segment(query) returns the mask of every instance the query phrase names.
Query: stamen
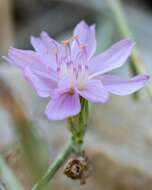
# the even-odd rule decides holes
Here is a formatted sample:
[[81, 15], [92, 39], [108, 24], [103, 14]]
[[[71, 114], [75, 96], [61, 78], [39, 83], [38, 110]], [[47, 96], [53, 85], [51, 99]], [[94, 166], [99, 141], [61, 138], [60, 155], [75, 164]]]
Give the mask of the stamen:
[[70, 42], [71, 44], [71, 39], [63, 41], [63, 43], [65, 50], [65, 54], [68, 62], [71, 62], [72, 57], [71, 52], [71, 47]]
[[57, 73], [59, 74], [61, 70], [60, 67], [57, 67]]
[[73, 67], [73, 73], [76, 74], [77, 74], [77, 70], [76, 67]]
[[88, 70], [88, 65], [85, 65], [85, 70]]
[[87, 49], [87, 44], [81, 44], [79, 47], [81, 52], [82, 52], [85, 57], [86, 61], [87, 59], [87, 51], [86, 47]]
[[[76, 80], [79, 88], [79, 89], [83, 89], [86, 81], [88, 78], [88, 65], [86, 65], [87, 63], [87, 44], [81, 44], [79, 38], [79, 36], [74, 36], [73, 38], [66, 40], [62, 42], [63, 44], [62, 49], [64, 51], [59, 52], [63, 55], [58, 55], [58, 53], [56, 53], [56, 60], [58, 64], [57, 69], [57, 73], [59, 73], [59, 79], [61, 79], [66, 76], [70, 76], [71, 78], [71, 88], [69, 92], [70, 95], [73, 95], [74, 92], [73, 87]], [[78, 48], [78, 50], [75, 56], [73, 58], [73, 55], [71, 51], [71, 43], [74, 39], [76, 44], [77, 42]]]
[[68, 66], [69, 66], [73, 65], [73, 61], [70, 61], [66, 63], [67, 65]]
[[80, 72], [82, 69], [82, 65], [80, 64], [78, 64], [78, 71]]
[[74, 36], [73, 38], [76, 42], [79, 48], [80, 44], [80, 39], [79, 35]]
[[57, 53], [55, 53], [55, 56], [57, 64], [59, 64], [59, 58]]
[[86, 51], [87, 45], [88, 44], [81, 44], [80, 43], [79, 48], [84, 51], [85, 49]]
[[68, 39], [69, 40], [65, 40], [62, 42], [64, 45], [65, 46], [69, 46], [71, 41]]
[[62, 57], [61, 58], [61, 64], [67, 64], [68, 61], [66, 56]]

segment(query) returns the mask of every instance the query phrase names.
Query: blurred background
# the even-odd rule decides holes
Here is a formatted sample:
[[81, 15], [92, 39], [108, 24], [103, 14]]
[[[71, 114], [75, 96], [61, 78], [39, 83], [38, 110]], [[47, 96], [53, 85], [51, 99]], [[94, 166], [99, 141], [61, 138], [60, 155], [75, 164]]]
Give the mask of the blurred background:
[[[103, 51], [117, 41], [125, 37], [133, 36], [139, 52], [139, 56], [145, 69], [147, 74], [152, 74], [152, 67], [151, 63], [152, 57], [152, 1], [148, 0], [127, 0], [121, 1], [122, 7], [116, 4], [120, 2], [116, 0], [10, 0], [0, 0], [0, 55], [6, 55], [9, 47], [12, 46], [23, 49], [31, 49], [30, 40], [30, 35], [39, 35], [41, 31], [45, 30], [53, 37], [59, 40], [65, 39], [72, 34], [73, 27], [81, 20], [85, 20], [89, 24], [96, 23], [97, 35], [97, 53]], [[135, 96], [125, 97], [111, 97], [110, 101], [105, 105], [96, 105], [92, 107], [88, 133], [86, 135], [85, 145], [87, 154], [92, 161], [94, 170], [86, 185], [80, 186], [79, 182], [72, 181], [63, 175], [62, 168], [51, 182], [52, 189], [73, 190], [83, 189], [88, 190], [152, 190], [152, 105], [151, 103], [152, 97], [151, 93], [147, 93], [149, 90], [145, 89]], [[25, 189], [30, 190], [32, 185], [43, 173], [49, 164], [60, 151], [70, 135], [66, 127], [66, 122], [50, 122], [44, 115], [44, 109], [47, 104], [48, 100], [39, 98], [36, 94], [25, 81], [17, 69], [7, 64], [1, 58], [0, 63], [0, 153], [4, 158], [23, 185]], [[116, 71], [119, 75], [128, 76], [139, 73], [132, 65], [132, 60], [122, 68]], [[11, 190], [7, 185], [1, 173], [0, 174], [0, 190], [6, 189]], [[122, 13], [124, 14], [130, 31], [123, 24]]]

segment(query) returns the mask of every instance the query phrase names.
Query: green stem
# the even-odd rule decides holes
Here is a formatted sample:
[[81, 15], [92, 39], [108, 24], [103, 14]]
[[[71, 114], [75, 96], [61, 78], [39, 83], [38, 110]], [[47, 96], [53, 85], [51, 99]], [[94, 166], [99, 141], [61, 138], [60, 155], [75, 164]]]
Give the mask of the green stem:
[[73, 138], [73, 140], [75, 144], [75, 148], [77, 149], [77, 153], [80, 154], [81, 154], [82, 150], [83, 140], [84, 142], [84, 137], [87, 127], [88, 118], [89, 114], [88, 101], [87, 101], [83, 98], [80, 99], [81, 105], [81, 110], [79, 114], [75, 116], [68, 118], [68, 126], [70, 131], [71, 131]]
[[7, 188], [13, 190], [23, 190], [23, 188], [19, 181], [18, 181], [16, 177], [9, 167], [8, 166], [5, 161], [2, 157], [1, 155], [0, 158], [0, 175], [2, 178]]
[[59, 169], [67, 158], [68, 158], [70, 154], [74, 152], [74, 146], [73, 141], [71, 138], [69, 142], [68, 142], [63, 150], [50, 166], [48, 168], [46, 172], [42, 178], [36, 183], [32, 189], [33, 190], [39, 190], [44, 189], [44, 188], [47, 184], [54, 176]]
[[[128, 25], [126, 18], [124, 14], [123, 8], [120, 0], [108, 0], [109, 2], [109, 4], [113, 14], [113, 17], [122, 36], [125, 37], [133, 37], [132, 33]], [[146, 73], [146, 69], [145, 69], [144, 65], [139, 56], [139, 53], [137, 48], [134, 48], [134, 49], [131, 56], [131, 63], [130, 67], [133, 75], [139, 74], [143, 74]], [[152, 86], [150, 85], [146, 85], [147, 91], [150, 97], [152, 98]]]

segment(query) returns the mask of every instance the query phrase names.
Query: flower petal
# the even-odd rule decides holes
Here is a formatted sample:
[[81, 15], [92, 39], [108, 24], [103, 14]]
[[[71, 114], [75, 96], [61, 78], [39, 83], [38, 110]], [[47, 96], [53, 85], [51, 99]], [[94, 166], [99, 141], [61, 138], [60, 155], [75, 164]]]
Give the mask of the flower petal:
[[50, 101], [45, 111], [46, 116], [47, 114], [48, 119], [53, 120], [61, 120], [67, 118], [71, 116], [77, 115], [80, 111], [81, 108], [80, 103], [79, 95], [76, 93], [75, 93], [72, 95], [71, 95], [67, 93], [64, 93], [57, 96]]
[[25, 69], [23, 68], [28, 66], [28, 67], [33, 69], [42, 70], [44, 68], [44, 64], [43, 63], [39, 58], [37, 54], [33, 51], [27, 50], [23, 50], [14, 48], [10, 47], [12, 48], [9, 48], [8, 55], [3, 57], [8, 63], [13, 64], [22, 69]]
[[[82, 22], [78, 23], [74, 30], [73, 36], [76, 37], [78, 37], [78, 39], [82, 45], [86, 45], [87, 56], [89, 60], [90, 59], [94, 53], [96, 49], [96, 42], [95, 29], [95, 25], [93, 25], [89, 27], [85, 22], [86, 21], [80, 21]], [[77, 54], [80, 50], [76, 41], [73, 42], [72, 52], [74, 55], [75, 57]]]
[[125, 40], [122, 40], [113, 45], [112, 47], [103, 53], [97, 56], [90, 60], [89, 65], [90, 78], [92, 78], [99, 75], [110, 71], [114, 69], [118, 68], [124, 64], [128, 57], [130, 55], [132, 50], [134, 46], [134, 44], [131, 40], [127, 39], [123, 39]]
[[42, 44], [46, 47], [44, 48], [47, 48], [47, 52], [48, 50], [51, 55], [53, 51], [53, 55], [55, 51], [56, 50], [63, 49], [62, 46], [63, 48], [62, 44], [61, 44], [53, 39], [53, 38], [50, 37], [47, 32], [43, 31], [42, 31], [40, 35], [40, 38], [38, 39], [42, 40]]
[[[47, 44], [46, 46], [46, 44], [41, 37], [39, 37], [31, 36], [31, 43], [36, 52], [41, 53], [46, 53], [50, 50], [51, 42], [51, 38], [50, 40], [50, 44], [49, 45]], [[42, 33], [41, 34], [42, 36]]]
[[70, 91], [71, 85], [71, 77], [67, 76], [68, 77], [65, 77], [59, 81], [58, 81], [57, 85], [55, 89], [51, 89], [50, 92], [50, 97], [54, 98], [55, 97], [64, 93], [66, 93]]
[[44, 60], [46, 64], [50, 65], [52, 69], [56, 70], [57, 65], [56, 60], [56, 56], [55, 52], [57, 51], [55, 44], [59, 44], [51, 38], [50, 38], [46, 32], [42, 32], [40, 37], [33, 37], [32, 35], [31, 39], [31, 43], [34, 48], [41, 58], [42, 59]]
[[109, 94], [105, 88], [103, 86], [101, 82], [102, 81], [96, 80], [90, 80], [86, 85], [85, 89], [81, 90], [82, 91], [78, 90], [78, 92], [79, 94], [86, 99], [91, 102], [96, 103], [104, 103], [108, 100], [109, 96]]
[[56, 81], [52, 80], [51, 77], [44, 73], [38, 72], [33, 71], [27, 67], [26, 67], [23, 72], [26, 80], [30, 83], [33, 88], [37, 93], [40, 97], [46, 97], [50, 96], [51, 89], [57, 88], [56, 87], [57, 85]]
[[36, 53], [32, 51], [22, 50], [14, 48], [10, 48], [8, 53], [8, 57], [5, 57], [3, 58], [11, 64], [13, 64], [20, 68], [23, 72], [26, 79], [32, 86], [37, 92], [39, 96], [44, 97], [50, 96], [49, 95], [49, 91], [57, 86], [57, 78], [56, 73], [52, 71], [50, 67], [46, 65], [41, 61], [39, 57]]
[[107, 90], [109, 92], [113, 94], [122, 96], [131, 94], [131, 93], [135, 92], [140, 89], [144, 87], [148, 81], [150, 77], [147, 75], [139, 75], [130, 79], [131, 80], [126, 80], [116, 76], [112, 75], [104, 75], [100, 77], [102, 83]]

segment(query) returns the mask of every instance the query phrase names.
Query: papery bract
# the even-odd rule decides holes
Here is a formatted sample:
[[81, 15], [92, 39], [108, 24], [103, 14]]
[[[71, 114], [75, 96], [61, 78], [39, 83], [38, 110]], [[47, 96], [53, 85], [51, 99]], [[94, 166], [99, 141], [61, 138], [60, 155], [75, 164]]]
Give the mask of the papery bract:
[[13, 48], [10, 48], [8, 54], [4, 59], [8, 62], [15, 65], [20, 68], [26, 79], [36, 91], [39, 96], [44, 97], [52, 97], [47, 107], [45, 112], [49, 119], [54, 120], [61, 120], [79, 113], [81, 109], [80, 100], [80, 96], [91, 102], [96, 103], [103, 103], [107, 102], [110, 93], [123, 96], [128, 95], [142, 88], [146, 84], [149, 79], [149, 75], [139, 75], [129, 80], [122, 79], [119, 77], [107, 74], [104, 74], [112, 70], [120, 67], [124, 64], [131, 53], [135, 43], [128, 39], [124, 39], [118, 42], [105, 52], [96, 56], [92, 57], [95, 52], [96, 48], [95, 25], [89, 26], [83, 21], [81, 21], [74, 30], [72, 38], [64, 41], [60, 43], [54, 40], [45, 32], [41, 33], [40, 37], [31, 37], [31, 43], [35, 50], [36, 51], [21, 50]]

